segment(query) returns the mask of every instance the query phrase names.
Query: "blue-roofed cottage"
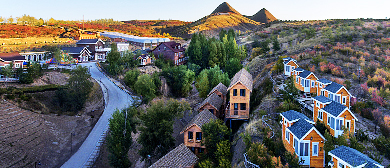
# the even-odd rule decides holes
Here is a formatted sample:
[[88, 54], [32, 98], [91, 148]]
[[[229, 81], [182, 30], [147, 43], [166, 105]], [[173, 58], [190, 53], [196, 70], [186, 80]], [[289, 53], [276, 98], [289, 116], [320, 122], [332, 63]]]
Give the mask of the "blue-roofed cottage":
[[299, 90], [306, 93], [315, 93], [317, 92], [317, 88], [316, 88], [315, 84], [318, 79], [311, 71], [303, 70], [304, 71], [295, 76], [294, 74], [295, 80], [295, 87]]
[[290, 76], [293, 74], [293, 70], [299, 67], [296, 60], [289, 57], [285, 58], [283, 58], [284, 70], [284, 74], [289, 77]]
[[328, 152], [328, 153], [332, 158], [328, 165], [333, 168], [363, 168], [361, 167], [368, 168], [384, 168], [384, 166], [372, 159], [366, 155], [360, 152], [355, 149], [344, 146], [341, 146], [337, 148]]
[[280, 114], [282, 117], [282, 135], [283, 143], [286, 149], [290, 152], [298, 156], [300, 161], [302, 161], [300, 164], [304, 166], [315, 167], [324, 167], [324, 163], [325, 157], [323, 146], [324, 146], [325, 139], [317, 129], [313, 126], [314, 122], [303, 114], [293, 110], [289, 110]]

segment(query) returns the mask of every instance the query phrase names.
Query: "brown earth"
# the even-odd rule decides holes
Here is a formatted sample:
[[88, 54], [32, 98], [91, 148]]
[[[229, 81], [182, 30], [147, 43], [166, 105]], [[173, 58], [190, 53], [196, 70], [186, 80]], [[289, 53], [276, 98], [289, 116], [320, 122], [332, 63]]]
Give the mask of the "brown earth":
[[[60, 167], [81, 145], [101, 115], [104, 109], [104, 105], [103, 94], [99, 84], [94, 81], [94, 88], [83, 110], [79, 111], [77, 115], [71, 116], [53, 114], [50, 109], [55, 107], [46, 106], [50, 99], [52, 99], [54, 94], [53, 91], [39, 93], [40, 98], [32, 96], [36, 103], [40, 103], [46, 111], [25, 110], [28, 109], [35, 109], [30, 104], [20, 100], [1, 100], [0, 109], [0, 167], [34, 167], [35, 163], [41, 163], [41, 167]], [[67, 74], [56, 72], [47, 72], [44, 76], [37, 80], [32, 85], [10, 84], [18, 88], [29, 86], [33, 86], [49, 84], [58, 84], [62, 85], [66, 84]]]

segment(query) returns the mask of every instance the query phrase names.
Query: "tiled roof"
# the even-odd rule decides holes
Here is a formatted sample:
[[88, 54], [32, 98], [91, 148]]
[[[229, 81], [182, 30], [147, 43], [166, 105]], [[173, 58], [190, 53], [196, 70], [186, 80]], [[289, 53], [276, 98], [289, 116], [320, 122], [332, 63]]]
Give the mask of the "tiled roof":
[[227, 93], [227, 88], [224, 84], [220, 83], [212, 89], [209, 93], [208, 96], [210, 96], [210, 94], [214, 92], [216, 90], [217, 90], [223, 94], [224, 95], [228, 94]]
[[333, 101], [328, 105], [327, 105], [323, 108], [322, 109], [328, 113], [332, 114], [333, 116], [338, 117], [347, 107], [337, 102]]
[[251, 91], [252, 91], [253, 87], [253, 81], [252, 76], [248, 71], [243, 68], [238, 72], [237, 72], [233, 78], [232, 79], [228, 89], [229, 89], [238, 82], [240, 82], [245, 86]]
[[214, 120], [219, 119], [207, 109], [204, 109], [203, 111], [198, 114], [183, 128], [182, 132], [183, 132], [188, 129], [188, 128], [194, 124], [195, 124], [202, 129], [202, 126], [207, 123], [209, 123], [212, 119]]
[[317, 81], [324, 84], [329, 84], [333, 82], [327, 79], [323, 78], [318, 80]]
[[332, 154], [350, 165], [355, 167], [363, 165], [366, 163], [368, 163], [363, 167], [372, 168], [376, 168], [380, 167], [376, 165], [379, 165], [382, 167], [384, 167], [374, 160], [370, 158], [366, 155], [360, 152], [355, 149], [349, 147], [343, 146], [341, 146], [337, 148], [328, 152], [331, 154]]
[[311, 73], [311, 71], [303, 70], [305, 71], [301, 72], [298, 76], [304, 78], [308, 77]]
[[220, 110], [221, 105], [222, 107], [223, 102], [222, 98], [217, 95], [218, 94], [213, 93], [205, 99], [201, 104], [199, 107], [199, 108], [206, 104], [207, 103], [208, 103], [213, 106], [218, 110]]
[[159, 45], [162, 45], [163, 44], [167, 47], [174, 52], [183, 52], [186, 50], [182, 47], [179, 48], [177, 47], [182, 45], [179, 43], [174, 42], [176, 41], [170, 41], [168, 42], [163, 42], [159, 44], [154, 50], [159, 47]]
[[291, 121], [299, 119], [305, 119], [303, 120], [313, 121], [306, 116], [305, 115], [294, 110], [290, 110], [282, 113], [280, 114], [288, 120]]
[[305, 120], [302, 120], [300, 119], [291, 126], [287, 128], [299, 139], [302, 139], [305, 134], [311, 130], [314, 126]]
[[286, 57], [288, 58], [283, 58], [283, 60], [284, 62], [282, 63], [286, 64], [291, 61], [297, 62], [295, 61], [297, 60], [290, 58], [292, 57]]
[[198, 161], [198, 157], [187, 147], [183, 144], [181, 144], [172, 150], [149, 167], [150, 168], [162, 168], [160, 167], [169, 168], [177, 168], [190, 167], [194, 166], [197, 162]]
[[306, 71], [304, 69], [300, 68], [295, 68], [297, 69], [293, 69], [298, 72], [301, 72]]
[[329, 91], [333, 93], [335, 93], [344, 86], [335, 82], [332, 82], [332, 83], [324, 88], [324, 89]]
[[87, 48], [85, 47], [63, 47], [61, 50], [65, 52], [66, 51], [68, 53], [81, 53], [82, 52], [84, 48]]
[[76, 44], [95, 44], [100, 40], [98, 39], [81, 39], [83, 40], [79, 40]]
[[318, 96], [312, 98], [322, 103], [328, 103], [332, 102], [332, 100], [324, 96], [320, 95], [321, 96]]
[[26, 60], [25, 57], [20, 55], [19, 53], [15, 52], [13, 53], [0, 53], [0, 59], [5, 60], [3, 61], [7, 61], [22, 60]]

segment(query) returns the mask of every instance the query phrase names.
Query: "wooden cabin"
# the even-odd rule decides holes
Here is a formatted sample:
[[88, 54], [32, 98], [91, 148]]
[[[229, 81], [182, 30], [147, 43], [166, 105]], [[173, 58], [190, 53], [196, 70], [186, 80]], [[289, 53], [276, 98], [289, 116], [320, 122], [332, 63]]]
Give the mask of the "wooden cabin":
[[[214, 93], [218, 95], [218, 96], [222, 98], [223, 102], [223, 105], [221, 106], [224, 106], [226, 104], [227, 88], [224, 84], [220, 83], [212, 89], [207, 96], [209, 97], [210, 95]], [[224, 109], [224, 107], [222, 107], [223, 109]]]
[[249, 119], [250, 99], [250, 95], [252, 91], [253, 83], [252, 75], [247, 71], [243, 68], [238, 72], [235, 75], [232, 79], [230, 84], [227, 90], [229, 92], [230, 102], [231, 103], [228, 103], [225, 117], [228, 119], [241, 119], [245, 120]]
[[317, 93], [316, 82], [319, 79], [310, 71], [308, 71], [304, 70], [304, 71], [295, 76], [295, 87], [299, 90], [306, 93]]
[[21, 56], [19, 53], [15, 52], [13, 53], [0, 53], [0, 67], [3, 67], [10, 66], [12, 62], [13, 63], [13, 67], [11, 68], [19, 68], [23, 67], [23, 63], [28, 61], [24, 58], [26, 57]]
[[324, 107], [318, 110], [318, 114], [313, 114], [318, 117], [317, 118], [317, 119], [324, 123], [326, 127], [330, 130], [330, 134], [335, 137], [337, 137], [343, 134], [344, 132], [343, 128], [345, 127], [348, 131], [348, 135], [350, 133], [355, 133], [355, 129], [356, 123], [358, 120], [355, 115], [351, 112], [349, 108], [337, 102], [333, 101], [332, 101], [328, 104], [324, 104]]
[[223, 109], [221, 108], [223, 104], [223, 99], [216, 94], [214, 93], [213, 93], [205, 99], [200, 105], [198, 109], [198, 111], [204, 111], [202, 110], [207, 109], [217, 117], [223, 117], [220, 115], [224, 114], [222, 112]]
[[293, 70], [299, 67], [296, 60], [289, 57], [285, 58], [283, 58], [284, 70], [284, 72], [285, 76], [289, 76], [288, 77], [292, 75], [293, 74]]
[[328, 152], [328, 155], [332, 156], [331, 160], [328, 164], [329, 167], [334, 168], [360, 168], [364, 167], [369, 168], [384, 168], [384, 166], [372, 159], [366, 155], [352, 148], [344, 146], [340, 146]]
[[207, 109], [205, 109], [202, 111], [193, 118], [183, 129], [180, 134], [184, 134], [184, 145], [188, 147], [189, 149], [197, 155], [204, 152], [205, 148], [204, 143], [202, 146], [202, 126], [207, 123], [208, 123], [212, 120], [217, 120], [218, 118], [214, 115]]
[[303, 114], [295, 111], [291, 110], [281, 113], [282, 119], [281, 123], [282, 125], [282, 135], [283, 143], [286, 149], [290, 152], [298, 156], [302, 166], [317, 167], [324, 167], [325, 154], [324, 148], [323, 150], [325, 139], [317, 129], [312, 125], [315, 123]]
[[181, 65], [186, 64], [187, 60], [184, 54], [185, 50], [180, 43], [177, 43], [173, 41], [169, 41], [171, 42], [164, 42], [160, 43], [157, 47], [152, 50], [153, 54], [156, 56], [160, 56], [164, 57], [161, 59], [169, 59], [173, 61], [175, 65]]
[[317, 95], [322, 95], [321, 93], [322, 89], [331, 84], [333, 82], [327, 79], [323, 78], [321, 79], [320, 79], [316, 81], [317, 91]]
[[104, 44], [105, 44], [102, 40], [98, 39], [81, 39], [76, 43], [77, 47], [87, 47], [88, 49], [91, 53], [89, 60], [96, 60], [105, 59], [106, 56], [108, 51], [105, 49], [104, 48]]
[[181, 144], [169, 152], [157, 161], [150, 166], [149, 168], [159, 168], [163, 167], [170, 168], [194, 168], [199, 159], [192, 151], [183, 144]]
[[[62, 50], [62, 52], [68, 54], [74, 58], [78, 62], [86, 62], [90, 61], [91, 52], [89, 51], [87, 47], [64, 47], [60, 50]], [[62, 62], [62, 61], [63, 60], [59, 61]]]
[[355, 98], [354, 97], [343, 85], [333, 82], [332, 83], [326, 86], [325, 88], [321, 89], [321, 95], [327, 97], [332, 100], [342, 104], [347, 107], [350, 108], [351, 104], [351, 98]]

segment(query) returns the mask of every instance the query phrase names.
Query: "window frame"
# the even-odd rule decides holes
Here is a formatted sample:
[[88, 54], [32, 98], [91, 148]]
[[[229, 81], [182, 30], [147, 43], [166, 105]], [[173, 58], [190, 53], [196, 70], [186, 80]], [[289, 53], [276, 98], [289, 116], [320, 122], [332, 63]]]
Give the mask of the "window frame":
[[245, 97], [246, 95], [246, 90], [244, 89], [240, 89], [240, 96]]
[[290, 143], [290, 136], [288, 135], [290, 135], [288, 130], [286, 128], [285, 133], [285, 140], [289, 142], [287, 143]]
[[[246, 103], [240, 103], [240, 108], [238, 109], [243, 110], [247, 110], [246, 107]], [[244, 109], [242, 108], [245, 107]]]
[[[188, 138], [189, 142], [191, 140], [193, 140], [193, 133], [192, 131], [188, 131], [188, 136], [187, 134]], [[190, 138], [190, 134], [191, 136], [192, 138]]]
[[233, 89], [233, 96], [237, 96], [237, 89]]
[[[202, 132], [196, 132], [196, 138], [195, 136], [196, 141], [201, 141], [202, 139]], [[198, 135], [200, 135], [200, 139], [199, 140]]]
[[346, 105], [347, 101], [347, 96], [342, 96], [342, 104], [345, 105]]
[[[319, 154], [319, 142], [312, 142], [312, 156], [318, 156]], [[315, 147], [314, 148], [315, 144], [317, 146], [316, 150], [317, 148], [317, 153], [316, 154], [314, 153], [315, 149], [314, 151]]]

